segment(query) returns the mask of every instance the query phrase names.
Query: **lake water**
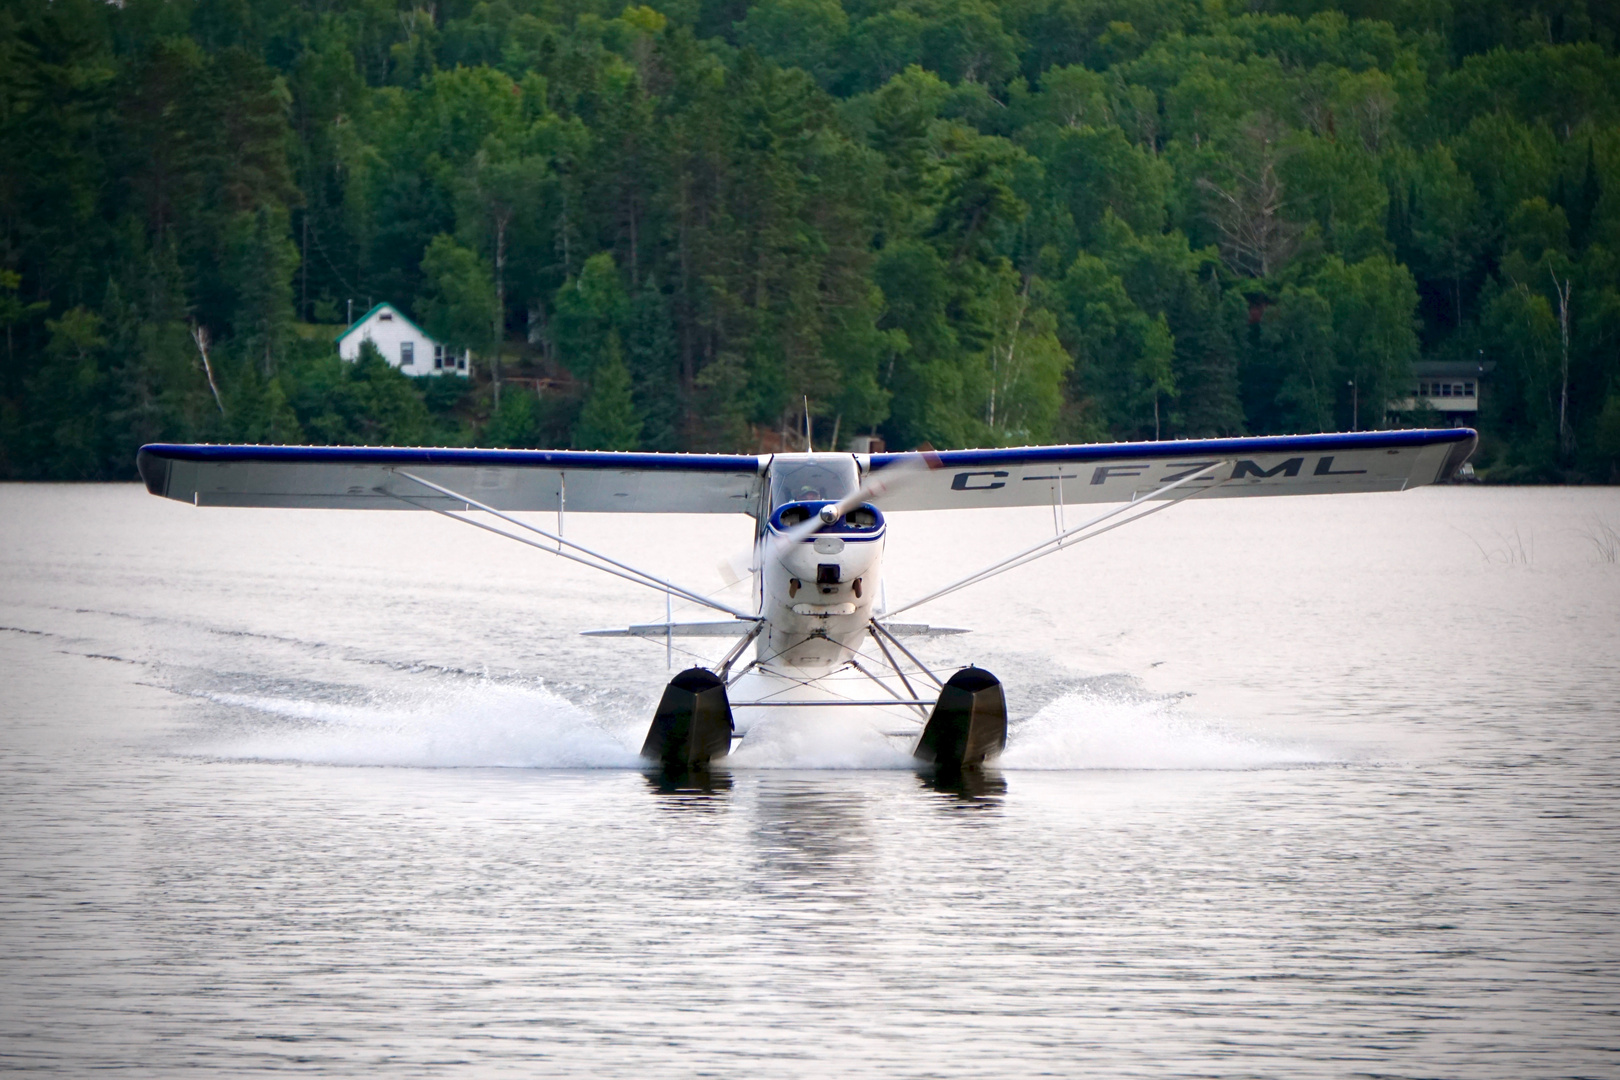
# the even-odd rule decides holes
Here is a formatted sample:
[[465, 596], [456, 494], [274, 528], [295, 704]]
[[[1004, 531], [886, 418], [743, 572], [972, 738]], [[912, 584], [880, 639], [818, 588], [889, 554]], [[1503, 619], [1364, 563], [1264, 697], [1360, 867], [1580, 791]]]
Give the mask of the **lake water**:
[[[195, 510], [125, 486], [6, 486], [0, 501], [0, 1070], [171, 1076], [191, 1070], [359, 1075], [918, 1076], [1611, 1077], [1620, 1075], [1620, 573], [1603, 528], [1620, 528], [1620, 489], [1429, 489], [1402, 494], [1192, 502], [915, 613], [975, 633], [922, 644], [928, 660], [988, 666], [1006, 682], [1013, 725], [1003, 769], [974, 791], [940, 789], [860, 739], [788, 739], [698, 787], [670, 790], [635, 769], [634, 753], [668, 672], [662, 643], [581, 638], [578, 630], [660, 620], [664, 598], [427, 514]], [[886, 564], [895, 605], [1051, 530], [1049, 512], [894, 515]], [[721, 586], [715, 563], [748, 543], [747, 519], [569, 516], [568, 533], [710, 591]]]

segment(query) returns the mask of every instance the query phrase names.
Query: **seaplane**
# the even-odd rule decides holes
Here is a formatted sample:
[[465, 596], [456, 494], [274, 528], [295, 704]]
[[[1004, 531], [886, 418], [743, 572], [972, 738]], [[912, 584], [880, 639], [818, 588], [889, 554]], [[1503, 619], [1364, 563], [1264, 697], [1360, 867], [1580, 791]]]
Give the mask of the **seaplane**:
[[[674, 637], [732, 638], [734, 642], [717, 663], [684, 669], [667, 683], [640, 750], [652, 767], [688, 772], [707, 769], [740, 746], [766, 719], [810, 723], [833, 716], [860, 716], [890, 740], [903, 740], [920, 767], [948, 774], [981, 769], [1006, 747], [1008, 720], [1002, 682], [978, 666], [936, 673], [905, 642], [967, 631], [906, 620], [921, 606], [1175, 506], [1201, 499], [1399, 491], [1446, 480], [1469, 458], [1478, 440], [1474, 429], [1454, 428], [1123, 443], [859, 454], [804, 452], [748, 455], [390, 447], [150, 444], [138, 451], [138, 471], [151, 494], [201, 507], [427, 510], [665, 594], [665, 621], [585, 634], [660, 640], [671, 650]], [[730, 589], [749, 582], [749, 601], [736, 602], [673, 582], [565, 535], [569, 513], [731, 513], [753, 518], [753, 545], [730, 573]], [[883, 558], [890, 515], [922, 510], [1049, 506], [1054, 530], [957, 579], [889, 606], [883, 584]], [[671, 614], [675, 599], [707, 608], [723, 619], [677, 622]], [[1083, 506], [1101, 510], [1070, 526], [1068, 513]], [[533, 515], [553, 515], [555, 528], [542, 528]]]

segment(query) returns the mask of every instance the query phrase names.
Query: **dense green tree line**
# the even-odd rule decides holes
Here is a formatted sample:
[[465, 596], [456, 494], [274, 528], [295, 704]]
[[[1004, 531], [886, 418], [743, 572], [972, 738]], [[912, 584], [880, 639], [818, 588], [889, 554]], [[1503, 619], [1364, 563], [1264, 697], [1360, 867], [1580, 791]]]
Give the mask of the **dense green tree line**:
[[[0, 476], [126, 478], [141, 441], [173, 439], [735, 450], [792, 439], [807, 399], [820, 446], [875, 432], [895, 448], [1307, 431], [1435, 421], [1408, 408], [1413, 362], [1435, 358], [1494, 364], [1482, 402], [1486, 460], [1496, 477], [1614, 479], [1620, 471], [1620, 9], [1596, 0], [892, 0], [660, 0], [649, 7], [595, 0], [0, 0]], [[373, 355], [341, 363], [331, 340], [348, 317], [392, 300], [445, 342], [474, 350], [475, 378], [408, 379]]]

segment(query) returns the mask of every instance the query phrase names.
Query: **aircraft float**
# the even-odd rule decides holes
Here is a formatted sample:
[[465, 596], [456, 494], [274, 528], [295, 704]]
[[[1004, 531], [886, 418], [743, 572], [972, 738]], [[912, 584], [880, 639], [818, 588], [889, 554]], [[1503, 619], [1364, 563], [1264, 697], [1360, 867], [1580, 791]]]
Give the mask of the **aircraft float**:
[[[1008, 716], [1000, 680], [973, 665], [948, 674], [933, 671], [904, 640], [966, 631], [900, 620], [919, 606], [1193, 499], [1399, 491], [1444, 480], [1469, 458], [1478, 440], [1475, 430], [1457, 428], [1151, 442], [862, 454], [816, 452], [738, 455], [532, 450], [151, 444], [138, 451], [138, 469], [150, 493], [201, 507], [425, 509], [666, 594], [665, 621], [586, 634], [661, 639], [671, 652], [674, 637], [731, 637], [736, 641], [715, 666], [689, 668], [674, 677], [662, 695], [642, 747], [643, 757], [669, 770], [706, 769], [768, 716], [804, 720], [854, 712], [891, 739], [905, 739], [918, 763], [946, 772], [977, 769], [1005, 748]], [[565, 537], [568, 513], [744, 513], [755, 521], [753, 549], [733, 577], [751, 580], [750, 603], [739, 606], [675, 583]], [[882, 575], [888, 515], [913, 510], [1049, 506], [1053, 509], [1053, 533], [920, 597], [886, 606]], [[709, 608], [723, 620], [676, 623], [668, 613], [675, 598]], [[1109, 508], [1070, 526], [1068, 510], [1091, 505]], [[555, 513], [555, 531], [513, 515]]]

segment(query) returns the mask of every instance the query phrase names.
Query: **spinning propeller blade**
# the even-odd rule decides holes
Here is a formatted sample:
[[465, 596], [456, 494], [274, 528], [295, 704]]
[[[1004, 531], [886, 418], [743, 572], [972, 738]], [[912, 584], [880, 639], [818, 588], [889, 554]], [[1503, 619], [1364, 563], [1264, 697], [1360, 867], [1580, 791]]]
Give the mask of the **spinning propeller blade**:
[[881, 470], [872, 472], [858, 489], [834, 504], [824, 506], [818, 514], [793, 527], [776, 538], [773, 554], [805, 540], [823, 528], [834, 523], [851, 510], [865, 503], [873, 501], [902, 488], [909, 482], [942, 465], [937, 452], [926, 450], [904, 456], [901, 460]]
[[747, 552], [741, 552], [719, 562], [717, 566], [720, 576], [726, 587], [734, 586], [751, 575], [754, 570], [752, 554]]

